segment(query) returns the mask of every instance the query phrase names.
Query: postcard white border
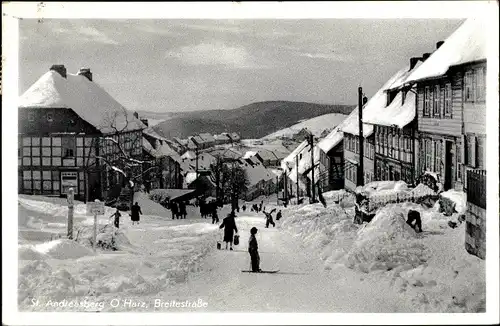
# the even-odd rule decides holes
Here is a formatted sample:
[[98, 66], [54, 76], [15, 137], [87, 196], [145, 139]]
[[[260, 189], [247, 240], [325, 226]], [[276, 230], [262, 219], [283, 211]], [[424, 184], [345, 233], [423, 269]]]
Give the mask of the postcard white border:
[[[260, 3], [256, 2], [210, 3], [71, 3], [58, 2], [44, 3], [31, 2], [27, 3], [14, 2], [2, 3], [3, 18], [2, 23], [3, 48], [2, 115], [2, 219], [3, 305], [3, 323], [11, 325], [21, 324], [40, 325], [44, 324], [61, 325], [77, 324], [82, 325], [117, 324], [125, 325], [142, 324], [200, 324], [299, 324], [473, 324], [498, 323], [499, 305], [499, 258], [498, 177], [498, 4], [493, 1], [416, 2], [280, 2]], [[18, 18], [144, 18], [204, 18], [209, 19], [232, 18], [250, 19], [341, 18], [464, 18], [478, 16], [489, 18], [493, 24], [488, 37], [491, 41], [490, 56], [488, 60], [487, 123], [488, 174], [487, 247], [486, 269], [487, 273], [487, 312], [482, 314], [332, 314], [222, 313], [176, 314], [162, 313], [17, 313], [17, 249], [17, 221], [13, 216], [17, 214], [17, 174], [12, 172], [17, 170], [16, 150], [17, 142], [13, 135], [17, 133], [18, 63]]]

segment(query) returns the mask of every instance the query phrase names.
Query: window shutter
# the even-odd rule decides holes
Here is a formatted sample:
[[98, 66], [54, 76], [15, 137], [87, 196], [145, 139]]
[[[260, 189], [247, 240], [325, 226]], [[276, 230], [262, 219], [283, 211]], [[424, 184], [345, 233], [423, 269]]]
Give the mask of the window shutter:
[[471, 144], [470, 148], [471, 152], [471, 162], [469, 162], [469, 165], [473, 167], [476, 167], [476, 151], [477, 143], [476, 136], [471, 136]]
[[467, 140], [465, 135], [462, 135], [462, 139], [461, 143], [462, 143], [461, 149], [461, 153], [459, 153], [460, 157], [460, 163], [462, 163], [466, 164], [466, 154]]

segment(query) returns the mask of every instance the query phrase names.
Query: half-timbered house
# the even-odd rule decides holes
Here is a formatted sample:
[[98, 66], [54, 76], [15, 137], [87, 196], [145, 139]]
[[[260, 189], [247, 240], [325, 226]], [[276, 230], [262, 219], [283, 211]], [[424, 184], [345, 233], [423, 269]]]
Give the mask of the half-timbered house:
[[[87, 199], [106, 198], [112, 193], [119, 193], [124, 181], [123, 175], [111, 169], [110, 165], [104, 162], [110, 162], [123, 154], [133, 158], [142, 158], [142, 129], [146, 126], [137, 119], [95, 82], [90, 69], [82, 69], [76, 74], [68, 74], [65, 65], [53, 65], [50, 70], [38, 79], [19, 99], [19, 133], [18, 137], [19, 193], [54, 195], [65, 195], [70, 187], [74, 189], [76, 198]], [[142, 166], [131, 167], [131, 174], [140, 174]]]

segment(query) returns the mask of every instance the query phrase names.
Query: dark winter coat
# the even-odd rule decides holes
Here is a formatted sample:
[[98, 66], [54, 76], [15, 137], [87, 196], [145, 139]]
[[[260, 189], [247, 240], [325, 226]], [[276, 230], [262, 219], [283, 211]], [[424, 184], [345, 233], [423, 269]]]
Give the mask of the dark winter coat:
[[251, 234], [249, 239], [248, 250], [251, 251], [257, 251], [258, 249], [258, 244], [256, 238], [254, 234]]
[[223, 241], [226, 242], [231, 242], [233, 241], [234, 231], [238, 232], [235, 221], [234, 217], [227, 217], [225, 218], [224, 218], [222, 223], [219, 228], [221, 229], [224, 228], [224, 237]]
[[140, 219], [140, 213], [142, 216], [142, 212], [141, 209], [139, 205], [133, 205], [131, 208], [131, 217], [132, 221], [139, 221]]
[[279, 211], [276, 216], [276, 220], [280, 220], [282, 216], [282, 215], [281, 211]]
[[179, 214], [184, 215], [186, 214], [186, 207], [185, 203], [181, 202], [180, 204], [179, 202]]
[[170, 203], [170, 208], [173, 214], [177, 214], [178, 212], [178, 208], [177, 203], [173, 202]]

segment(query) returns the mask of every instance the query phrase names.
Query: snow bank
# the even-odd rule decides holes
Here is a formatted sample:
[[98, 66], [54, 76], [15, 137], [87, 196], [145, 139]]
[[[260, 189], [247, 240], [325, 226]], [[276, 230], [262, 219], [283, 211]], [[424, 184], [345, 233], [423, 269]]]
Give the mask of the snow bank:
[[329, 269], [334, 265], [338, 263], [343, 263], [343, 259], [347, 254], [350, 247], [356, 237], [356, 232], [360, 226], [352, 224], [352, 217], [341, 206], [333, 204], [329, 204], [327, 209], [320, 204], [313, 204], [311, 205], [303, 205], [298, 207], [292, 207], [282, 210], [283, 218], [281, 228], [295, 236], [302, 238], [304, 245], [318, 254], [325, 263], [325, 268]]
[[367, 224], [359, 231], [355, 244], [348, 254], [347, 266], [351, 268], [357, 268], [362, 271], [367, 272], [375, 270], [388, 270], [405, 265], [417, 266], [426, 260], [427, 254], [423, 245], [417, 241], [413, 241], [417, 238], [416, 232], [406, 222], [407, 211], [398, 205], [388, 205], [380, 210], [376, 215], [371, 222]]
[[[283, 210], [282, 229], [301, 239], [305, 248], [323, 260], [326, 269], [347, 267], [358, 273], [360, 281], [371, 287], [374, 283], [383, 284], [390, 290], [402, 294], [402, 298], [414, 312], [481, 312], [485, 310], [485, 262], [477, 257], [468, 254], [464, 248], [465, 232], [463, 223], [453, 229], [446, 226], [450, 218], [445, 216], [439, 212], [439, 205], [429, 209], [414, 203], [408, 202], [388, 205], [380, 209], [372, 221], [361, 226], [352, 223], [353, 214], [332, 203], [326, 210], [319, 204], [292, 206]], [[423, 233], [417, 233], [405, 223], [409, 209], [417, 210], [421, 214]], [[331, 194], [325, 193], [327, 198], [332, 198]]]
[[459, 213], [460, 214], [465, 214], [467, 207], [467, 196], [465, 192], [461, 191], [452, 190], [448, 190], [448, 191], [441, 193], [440, 196], [449, 199], [455, 203], [455, 211]]
[[36, 249], [33, 245], [25, 244], [18, 246], [18, 256], [19, 260], [44, 260], [48, 258], [47, 254], [42, 253]]
[[49, 256], [55, 259], [76, 259], [81, 257], [86, 256], [94, 255], [90, 249], [83, 246], [75, 241], [67, 239], [59, 239], [56, 240], [37, 245], [35, 246], [35, 250], [41, 253]]

